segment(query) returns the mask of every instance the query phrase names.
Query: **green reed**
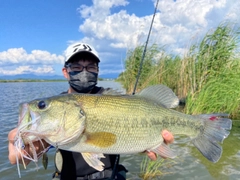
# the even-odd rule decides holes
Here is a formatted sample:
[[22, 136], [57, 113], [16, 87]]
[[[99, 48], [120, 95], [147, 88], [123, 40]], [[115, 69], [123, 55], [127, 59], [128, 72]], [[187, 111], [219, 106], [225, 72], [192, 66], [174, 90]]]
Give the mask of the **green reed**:
[[186, 105], [185, 110], [186, 113], [191, 114], [207, 113], [220, 112], [229, 113], [232, 118], [239, 119], [240, 117], [240, 72], [239, 65], [234, 67], [231, 62], [230, 70], [224, 71], [220, 73], [217, 77], [209, 79], [206, 83], [202, 88], [201, 91], [196, 92], [193, 94], [188, 96]]
[[168, 170], [162, 170], [164, 166], [165, 167], [165, 169], [167, 169], [174, 165], [176, 162], [170, 159], [157, 158], [157, 160], [155, 161], [150, 160], [147, 156], [144, 156], [142, 161], [141, 164], [140, 168], [140, 172], [139, 176], [144, 180], [150, 180], [157, 179], [161, 176], [171, 173], [172, 172], [166, 171]]
[[185, 112], [191, 114], [207, 113], [218, 112], [225, 112], [230, 113], [233, 118], [236, 118], [240, 116], [240, 110], [239, 112], [240, 104], [239, 96], [240, 94], [240, 69], [239, 44], [239, 35], [240, 31], [229, 24], [222, 24], [212, 33], [208, 33], [203, 39], [197, 49], [198, 51], [194, 50], [188, 54], [194, 61], [193, 71], [191, 77], [190, 83], [191, 87], [186, 95], [187, 97], [187, 102], [185, 108]]
[[[144, 46], [138, 46], [133, 50], [129, 50], [127, 54], [127, 58], [125, 62], [126, 71], [119, 75], [118, 80], [119, 81], [123, 84], [124, 87], [127, 91], [129, 93], [133, 92], [134, 86], [134, 84], [136, 80], [140, 66], [140, 62], [142, 58], [142, 54], [143, 52]], [[146, 78], [149, 76], [150, 72], [153, 67], [153, 60], [152, 60], [157, 51], [155, 44], [148, 49], [148, 50], [145, 56], [145, 59], [143, 63], [141, 74], [139, 81], [138, 88], [141, 87], [144, 82], [146, 82]]]
[[[217, 28], [209, 31], [200, 42], [195, 42], [189, 49], [183, 57], [176, 55], [169, 54], [164, 50], [164, 46], [160, 47], [153, 45], [148, 48], [146, 54], [143, 65], [142, 71], [137, 88], [138, 91], [150, 85], [157, 84], [164, 84], [171, 88], [177, 94], [179, 98], [186, 99], [186, 105], [184, 111], [190, 114], [197, 114], [211, 112], [225, 112], [230, 113], [232, 117], [236, 118], [240, 116], [239, 110], [240, 108], [239, 99], [240, 85], [239, 81], [240, 77], [240, 58], [239, 47], [240, 33], [239, 29], [236, 25], [228, 23], [221, 23]], [[128, 93], [132, 92], [136, 79], [143, 50], [143, 46], [139, 46], [133, 50], [129, 50], [127, 56], [125, 63], [125, 71], [119, 76], [118, 81], [120, 81], [126, 89]]]

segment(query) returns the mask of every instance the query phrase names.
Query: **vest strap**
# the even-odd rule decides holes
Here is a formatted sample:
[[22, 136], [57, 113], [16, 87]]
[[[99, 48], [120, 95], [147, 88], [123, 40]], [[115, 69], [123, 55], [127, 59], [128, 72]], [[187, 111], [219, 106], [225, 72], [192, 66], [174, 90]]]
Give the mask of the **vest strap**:
[[104, 179], [111, 178], [112, 174], [112, 170], [111, 170], [106, 169], [100, 172], [98, 172], [88, 175], [83, 176], [85, 177], [77, 177], [77, 180], [89, 180], [100, 179]]

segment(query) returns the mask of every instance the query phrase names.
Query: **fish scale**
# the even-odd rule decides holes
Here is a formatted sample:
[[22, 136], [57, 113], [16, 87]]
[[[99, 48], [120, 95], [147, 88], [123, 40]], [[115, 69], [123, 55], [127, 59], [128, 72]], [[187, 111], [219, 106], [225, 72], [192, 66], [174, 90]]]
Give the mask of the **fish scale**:
[[[110, 149], [108, 148], [106, 149], [106, 153], [130, 153], [128, 149], [121, 148], [124, 147], [128, 147], [135, 146], [133, 153], [140, 152], [148, 149], [146, 148], [154, 147], [162, 143], [161, 132], [164, 128], [171, 129], [171, 132], [175, 134], [175, 131], [182, 130], [182, 128], [175, 128], [181, 124], [185, 124], [187, 115], [186, 115], [185, 119], [176, 117], [175, 112], [170, 110], [164, 111], [158, 106], [152, 103], [150, 103], [143, 98], [135, 97], [131, 97], [131, 104], [127, 106], [124, 105], [129, 101], [128, 96], [120, 97], [116, 97], [116, 100], [111, 100], [114, 98], [111, 96], [98, 96], [94, 98], [98, 99], [94, 105], [95, 108], [90, 108], [84, 109], [87, 118], [86, 122], [87, 126], [87, 131], [91, 133], [98, 132], [103, 132], [105, 131], [113, 133], [118, 136], [118, 140]], [[203, 120], [200, 124], [199, 121], [194, 122], [189, 121], [195, 124], [194, 125], [195, 129], [201, 129], [197, 126], [203, 126]], [[83, 106], [89, 107], [87, 101]], [[174, 124], [175, 126], [168, 127], [169, 124]], [[190, 135], [189, 131], [188, 131], [183, 134]], [[184, 126], [185, 131], [188, 126]], [[95, 123], [87, 123], [90, 121]], [[136, 104], [141, 104], [137, 107]], [[150, 134], [147, 137], [146, 134]], [[127, 114], [132, 113], [129, 115]]]

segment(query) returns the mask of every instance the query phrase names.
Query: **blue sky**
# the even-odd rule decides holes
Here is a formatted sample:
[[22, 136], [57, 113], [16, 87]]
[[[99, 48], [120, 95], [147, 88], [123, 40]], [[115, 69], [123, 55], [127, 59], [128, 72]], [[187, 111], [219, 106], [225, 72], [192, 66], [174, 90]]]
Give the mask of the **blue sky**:
[[[69, 44], [79, 41], [85, 42], [93, 45], [98, 52], [101, 58], [100, 69], [100, 76], [109, 77], [117, 77], [124, 69], [124, 62], [127, 50], [143, 44], [146, 40], [156, 1], [148, 0], [85, 0], [50, 0], [46, 1], [32, 0], [31, 1], [25, 0], [20, 1], [16, 0], [2, 0], [0, 8], [0, 76], [30, 73], [45, 75], [57, 74], [60, 75], [64, 60], [64, 52]], [[156, 43], [160, 46], [165, 45], [174, 53], [181, 54], [185, 53], [191, 41], [195, 38], [201, 38], [208, 31], [217, 26], [222, 22], [227, 20], [235, 23], [239, 23], [240, 11], [240, 1], [232, 0], [160, 0], [150, 39], [150, 43]]]

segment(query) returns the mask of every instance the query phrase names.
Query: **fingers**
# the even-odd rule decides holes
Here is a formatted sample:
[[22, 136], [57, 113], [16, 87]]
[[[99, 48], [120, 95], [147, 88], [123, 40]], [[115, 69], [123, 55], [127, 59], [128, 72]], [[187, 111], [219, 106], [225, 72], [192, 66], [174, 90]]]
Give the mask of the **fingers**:
[[33, 142], [33, 144], [37, 153], [38, 154], [45, 150], [46, 149], [51, 145], [49, 144], [44, 140], [43, 139], [40, 141]]
[[[163, 130], [162, 133], [161, 133], [164, 140], [165, 145], [166, 144], [170, 144], [173, 143], [174, 139], [174, 138], [173, 134], [166, 130]], [[156, 160], [157, 158], [157, 156], [154, 152], [146, 151], [148, 157], [152, 160]], [[165, 158], [167, 157], [163, 157], [162, 156], [160, 157]]]
[[16, 157], [14, 143], [14, 139], [16, 135], [17, 131], [16, 127], [15, 129], [11, 130], [8, 135], [8, 140], [9, 142], [8, 147], [9, 153], [8, 157], [11, 164], [16, 164]]
[[[14, 145], [14, 140], [17, 133], [17, 128], [16, 128], [12, 130], [11, 130], [8, 135], [9, 144], [8, 145], [9, 154], [8, 157], [11, 164], [16, 164], [17, 162], [16, 156], [21, 164], [22, 162], [22, 160], [20, 152], [17, 152]], [[25, 145], [25, 147], [23, 151], [22, 149], [22, 154], [33, 156], [33, 151], [36, 151], [37, 154], [39, 154], [43, 152], [44, 150], [50, 146], [46, 141], [42, 140], [41, 140], [42, 142], [39, 141], [33, 142], [33, 146], [35, 147], [28, 146], [30, 145]], [[24, 161], [26, 165], [30, 163], [30, 160], [26, 159], [24, 159]], [[34, 150], [32, 149], [33, 147], [34, 149]]]
[[172, 133], [168, 132], [170, 131], [164, 130], [162, 132], [162, 136], [164, 140], [165, 144], [169, 144], [173, 143], [174, 139], [174, 135], [173, 137]]
[[11, 130], [8, 135], [8, 138], [9, 142], [13, 143], [17, 132], [17, 128], [16, 128], [12, 130]]
[[[14, 145], [14, 140], [17, 133], [17, 128], [16, 128], [12, 130], [11, 130], [8, 135], [9, 144], [8, 145], [9, 154], [8, 157], [11, 164], [16, 164], [17, 162], [17, 158], [20, 164], [21, 162], [22, 164], [22, 160], [20, 152], [17, 151]], [[24, 160], [24, 163], [27, 164], [31, 161], [28, 160]], [[22, 154], [26, 153], [26, 152], [22, 150]], [[28, 147], [25, 149], [29, 149], [29, 147], [25, 146]]]
[[151, 160], [155, 161], [157, 158], [156, 154], [150, 151], [146, 151], [147, 155]]
[[[33, 157], [33, 154], [37, 154], [37, 155], [41, 154], [47, 150], [50, 145], [45, 141], [44, 140], [41, 140], [33, 142], [33, 146], [27, 145], [25, 145], [24, 152], [25, 150], [24, 154], [26, 155], [27, 154], [32, 157]], [[36, 153], [33, 153], [34, 152]]]
[[[43, 146], [42, 146], [42, 144], [41, 144], [41, 147], [45, 148], [45, 149], [52, 145], [49, 144], [46, 141], [42, 139]], [[44, 146], [44, 147], [43, 147]]]

